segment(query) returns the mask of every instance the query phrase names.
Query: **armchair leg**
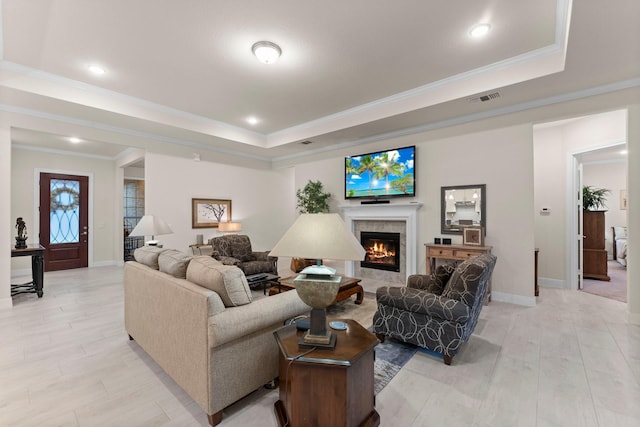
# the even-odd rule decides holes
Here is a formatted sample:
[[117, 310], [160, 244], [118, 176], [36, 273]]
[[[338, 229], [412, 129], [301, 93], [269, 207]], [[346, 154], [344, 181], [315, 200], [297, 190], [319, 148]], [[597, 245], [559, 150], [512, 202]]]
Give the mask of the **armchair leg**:
[[443, 358], [445, 365], [451, 365], [453, 357], [454, 356], [443, 354]]
[[377, 338], [381, 343], [385, 341], [385, 335], [377, 333], [378, 334], [375, 334]]

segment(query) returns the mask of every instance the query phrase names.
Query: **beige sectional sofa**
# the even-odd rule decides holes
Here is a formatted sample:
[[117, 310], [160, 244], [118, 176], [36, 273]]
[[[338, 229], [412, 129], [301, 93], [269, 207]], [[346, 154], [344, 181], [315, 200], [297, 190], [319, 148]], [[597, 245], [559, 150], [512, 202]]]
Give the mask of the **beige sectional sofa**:
[[216, 425], [221, 421], [223, 409], [278, 376], [278, 348], [272, 333], [288, 320], [311, 309], [300, 300], [296, 292], [287, 292], [253, 301], [244, 274], [236, 267], [223, 265], [211, 257], [203, 256], [192, 257], [177, 251], [147, 247], [136, 250], [135, 260], [125, 263], [124, 283], [125, 299], [125, 328], [130, 337], [152, 357], [208, 414], [210, 425]]

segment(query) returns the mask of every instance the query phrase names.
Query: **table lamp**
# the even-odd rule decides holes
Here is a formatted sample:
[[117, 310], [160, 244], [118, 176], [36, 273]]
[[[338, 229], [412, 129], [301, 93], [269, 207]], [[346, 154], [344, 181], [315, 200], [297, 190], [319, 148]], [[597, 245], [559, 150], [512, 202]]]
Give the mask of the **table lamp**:
[[144, 215], [129, 235], [130, 237], [147, 236], [151, 235], [151, 240], [144, 243], [150, 246], [158, 246], [159, 241], [155, 240], [156, 235], [172, 234], [173, 232], [167, 223], [158, 217], [153, 215]]
[[350, 260], [355, 261], [364, 259], [365, 251], [359, 242], [338, 214], [316, 213], [300, 215], [294, 223], [270, 252], [271, 256], [295, 257], [316, 259], [316, 265], [306, 267], [294, 281], [295, 286], [299, 296], [306, 304], [312, 307], [310, 318], [310, 328], [298, 344], [302, 347], [312, 347], [334, 349], [336, 336], [327, 329], [326, 314], [326, 308], [333, 303], [337, 295], [341, 281], [341, 277], [335, 275], [335, 269], [322, 265], [322, 259], [343, 260]]

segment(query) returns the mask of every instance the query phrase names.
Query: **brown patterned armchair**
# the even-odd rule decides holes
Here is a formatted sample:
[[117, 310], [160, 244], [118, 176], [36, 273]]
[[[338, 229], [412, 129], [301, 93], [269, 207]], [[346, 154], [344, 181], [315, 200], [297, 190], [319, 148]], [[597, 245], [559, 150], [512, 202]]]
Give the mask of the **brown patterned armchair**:
[[443, 354], [444, 364], [450, 365], [453, 357], [458, 351], [461, 345], [468, 340], [474, 330], [487, 293], [489, 283], [497, 258], [489, 253], [465, 260], [458, 265], [448, 264], [439, 266], [431, 276], [421, 275], [413, 275], [408, 278], [406, 287], [382, 287], [377, 289], [376, 296], [378, 307], [373, 319], [373, 331], [382, 342], [387, 336]]
[[212, 256], [225, 265], [233, 265], [237, 266], [243, 271], [246, 276], [262, 273], [268, 273], [277, 275], [277, 257], [272, 257], [268, 255], [270, 251], [258, 252], [252, 251], [251, 243], [249, 237], [245, 235], [230, 234], [210, 239], [209, 243], [212, 247], [213, 251]]

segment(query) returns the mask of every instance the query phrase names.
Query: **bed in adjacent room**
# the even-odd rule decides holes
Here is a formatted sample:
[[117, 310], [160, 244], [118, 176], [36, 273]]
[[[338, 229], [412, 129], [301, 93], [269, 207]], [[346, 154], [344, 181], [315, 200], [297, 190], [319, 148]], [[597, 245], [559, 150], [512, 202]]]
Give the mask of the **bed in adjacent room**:
[[625, 266], [627, 265], [627, 227], [618, 227], [614, 226], [612, 229], [613, 243], [612, 247], [613, 255], [614, 260]]

